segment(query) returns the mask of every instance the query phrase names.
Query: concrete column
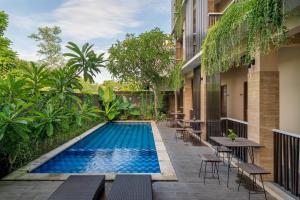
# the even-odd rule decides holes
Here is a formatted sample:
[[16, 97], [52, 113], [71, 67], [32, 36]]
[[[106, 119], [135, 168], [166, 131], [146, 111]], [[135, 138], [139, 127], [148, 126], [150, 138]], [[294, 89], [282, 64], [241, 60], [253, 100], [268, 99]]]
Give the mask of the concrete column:
[[[278, 128], [279, 122], [279, 82], [278, 59], [278, 51], [270, 53], [269, 55], [263, 55], [258, 52], [255, 56], [255, 66], [252, 66], [248, 73], [248, 138], [265, 146], [255, 152], [255, 163], [273, 173], [273, 136], [272, 129]], [[272, 175], [268, 177], [271, 181], [273, 177]]]
[[[206, 105], [206, 77], [205, 73], [202, 68], [201, 71], [201, 91], [200, 95], [201, 103], [201, 108], [200, 119], [205, 122], [206, 122], [206, 110], [207, 112]], [[201, 138], [204, 140], [206, 140], [206, 135], [207, 137], [206, 130], [206, 124], [204, 123], [202, 124], [201, 125], [201, 132], [202, 130]]]
[[190, 74], [186, 74], [188, 75], [185, 75], [184, 83], [183, 98], [183, 111], [185, 115], [185, 119], [189, 119], [190, 117], [190, 111], [192, 108], [192, 78]]

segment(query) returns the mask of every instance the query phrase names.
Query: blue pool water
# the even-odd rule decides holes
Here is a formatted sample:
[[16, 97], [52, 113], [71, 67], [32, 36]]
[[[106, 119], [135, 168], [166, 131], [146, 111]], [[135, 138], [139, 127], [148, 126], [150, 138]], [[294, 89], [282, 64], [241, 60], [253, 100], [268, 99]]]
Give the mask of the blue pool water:
[[152, 131], [150, 123], [108, 123], [95, 131], [91, 134], [70, 147], [48, 161], [39, 167], [33, 170], [32, 173], [160, 173], [160, 169]]

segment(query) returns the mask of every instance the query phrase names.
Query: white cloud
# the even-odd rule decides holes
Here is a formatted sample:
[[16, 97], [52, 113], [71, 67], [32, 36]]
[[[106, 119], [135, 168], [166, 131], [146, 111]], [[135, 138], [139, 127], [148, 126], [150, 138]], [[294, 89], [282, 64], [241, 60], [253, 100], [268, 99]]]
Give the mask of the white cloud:
[[40, 59], [38, 55], [36, 55], [38, 54], [32, 51], [28, 51], [18, 50], [18, 54], [20, 58], [28, 61], [38, 61]]
[[169, 0], [153, 0], [148, 3], [151, 4], [151, 6], [156, 12], [161, 13], [170, 13], [171, 11], [171, 1]]
[[[62, 45], [64, 53], [66, 51], [65, 42], [72, 40], [82, 44], [87, 41], [98, 44], [94, 48], [98, 53], [105, 52], [105, 58], [109, 57], [106, 49], [110, 48], [106, 41], [114, 41], [127, 32], [131, 32], [129, 28], [145, 27], [151, 19], [158, 15], [170, 12], [170, 0], [62, 0], [62, 3], [56, 9], [43, 12], [38, 11], [22, 15], [18, 13], [10, 13], [10, 22], [7, 35], [13, 42], [13, 49], [17, 51], [20, 57], [27, 60], [38, 60], [39, 58], [36, 52], [36, 43], [27, 37], [31, 33], [36, 32], [38, 27], [45, 26], [51, 26], [56, 25], [62, 27], [62, 37], [64, 42]], [[97, 75], [96, 80], [98, 82], [111, 79], [109, 72], [104, 68], [101, 74]], [[101, 46], [101, 39], [105, 39], [105, 45]], [[151, 25], [158, 22], [154, 20]]]
[[141, 22], [136, 19], [136, 15], [141, 9], [143, 5], [143, 1], [135, 0], [128, 1], [128, 0], [67, 0], [54, 11], [54, 24], [61, 26], [64, 35], [73, 39], [81, 40], [85, 41], [98, 38], [112, 38], [117, 36], [117, 35], [125, 32], [124, 29], [131, 27], [137, 27]]
[[100, 83], [100, 84], [104, 82], [106, 80], [112, 80], [112, 79], [111, 75], [107, 69], [103, 68], [102, 70], [101, 68], [101, 73], [97, 74], [95, 78], [94, 79], [96, 83]]

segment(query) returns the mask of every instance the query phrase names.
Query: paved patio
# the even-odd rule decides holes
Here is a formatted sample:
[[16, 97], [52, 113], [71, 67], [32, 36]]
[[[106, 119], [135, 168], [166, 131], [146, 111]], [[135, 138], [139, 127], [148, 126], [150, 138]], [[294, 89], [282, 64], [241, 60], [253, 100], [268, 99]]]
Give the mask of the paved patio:
[[[192, 140], [186, 144], [181, 140], [176, 141], [174, 137], [174, 129], [172, 129], [161, 126], [159, 128], [164, 142], [177, 175], [178, 181], [176, 182], [153, 182], [154, 198], [156, 200], [178, 200], [182, 199], [187, 200], [201, 200], [199, 199], [212, 200], [222, 199], [239, 200], [248, 199], [248, 194], [247, 185], [242, 185], [239, 192], [237, 190], [237, 183], [236, 170], [232, 170], [230, 177], [231, 179], [229, 188], [226, 187], [226, 166], [220, 166], [220, 172], [221, 186], [216, 179], [207, 179], [205, 186], [202, 177], [198, 179], [198, 172], [201, 161], [199, 154], [212, 152], [210, 148], [200, 143], [196, 140]], [[0, 200], [42, 200], [47, 199], [62, 182], [60, 181], [0, 181]], [[109, 193], [112, 182], [106, 182], [106, 193], [102, 199], [105, 199], [105, 195]], [[256, 195], [252, 195], [251, 199], [255, 199], [259, 200], [265, 197], [261, 194]], [[275, 199], [268, 195], [269, 200]]]

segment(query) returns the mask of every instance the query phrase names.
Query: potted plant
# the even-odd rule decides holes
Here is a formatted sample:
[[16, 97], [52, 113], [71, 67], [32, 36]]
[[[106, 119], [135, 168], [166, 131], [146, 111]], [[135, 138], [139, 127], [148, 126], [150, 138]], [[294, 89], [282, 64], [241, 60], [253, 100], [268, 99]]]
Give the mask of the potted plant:
[[237, 137], [237, 135], [232, 129], [228, 129], [228, 138], [229, 138], [233, 141], [235, 141]]

